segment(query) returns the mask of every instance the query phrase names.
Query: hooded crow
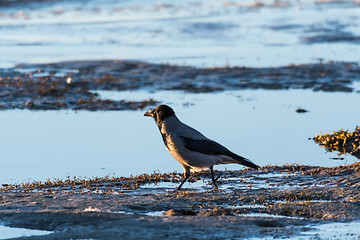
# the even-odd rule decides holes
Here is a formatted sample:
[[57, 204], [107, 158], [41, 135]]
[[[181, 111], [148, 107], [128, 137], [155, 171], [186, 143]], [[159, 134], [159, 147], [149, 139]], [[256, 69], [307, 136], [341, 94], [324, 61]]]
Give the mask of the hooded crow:
[[220, 144], [206, 137], [198, 131], [183, 123], [177, 118], [173, 109], [166, 105], [158, 105], [155, 109], [147, 111], [144, 115], [154, 118], [162, 136], [162, 138], [166, 147], [170, 153], [182, 166], [184, 170], [184, 179], [178, 187], [179, 191], [190, 175], [190, 170], [194, 171], [198, 171], [209, 168], [211, 172], [212, 182], [216, 191], [218, 189], [214, 178], [213, 165], [235, 163], [256, 169], [260, 167], [249, 160], [232, 152]]

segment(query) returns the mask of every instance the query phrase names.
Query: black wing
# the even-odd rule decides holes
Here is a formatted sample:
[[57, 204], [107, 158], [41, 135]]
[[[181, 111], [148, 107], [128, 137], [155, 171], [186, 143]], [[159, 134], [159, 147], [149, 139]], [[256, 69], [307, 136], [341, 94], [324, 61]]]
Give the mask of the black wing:
[[249, 160], [234, 153], [229, 150], [220, 144], [214, 141], [205, 139], [197, 140], [194, 139], [181, 136], [182, 139], [187, 150], [195, 152], [199, 152], [208, 155], [223, 155], [228, 156], [236, 160], [241, 164], [246, 166], [249, 167], [257, 169], [260, 167]]

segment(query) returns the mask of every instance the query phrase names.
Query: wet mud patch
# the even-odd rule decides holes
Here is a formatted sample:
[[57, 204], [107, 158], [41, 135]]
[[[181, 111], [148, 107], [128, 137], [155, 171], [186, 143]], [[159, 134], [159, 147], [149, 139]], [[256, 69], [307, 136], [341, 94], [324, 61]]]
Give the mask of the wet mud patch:
[[[117, 101], [108, 99], [100, 99], [97, 93], [90, 92], [91, 90], [100, 89], [114, 89], [112, 82], [121, 82], [121, 79], [115, 79], [106, 75], [99, 79], [88, 79], [89, 75], [85, 76], [86, 80], [82, 78], [82, 71], [78, 69], [67, 68], [54, 68], [50, 65], [46, 66], [33, 66], [24, 69], [20, 67], [15, 69], [0, 70], [0, 87], [2, 91], [0, 95], [0, 109], [19, 109], [42, 110], [58, 110], [62, 109], [83, 110], [131, 110], [142, 109], [148, 106], [153, 106], [158, 104], [154, 99], [146, 99], [142, 101], [131, 101], [121, 100]], [[132, 86], [127, 86], [129, 90]]]
[[63, 236], [82, 237], [97, 236], [102, 233], [106, 239], [131, 233], [130, 237], [134, 238], [143, 235], [149, 238], [158, 232], [164, 238], [169, 237], [169, 231], [179, 237], [184, 236], [184, 230], [192, 232], [199, 240], [205, 237], [224, 238], [239, 236], [244, 237], [287, 237], [297, 235], [300, 231], [310, 230], [306, 225], [323, 222], [359, 220], [360, 196], [359, 192], [360, 182], [360, 162], [355, 164], [330, 168], [296, 165], [266, 166], [258, 170], [249, 170], [216, 172], [222, 176], [218, 181], [220, 191], [213, 191], [210, 185], [210, 173], [205, 171], [192, 175], [190, 187], [180, 191], [175, 190], [181, 178], [180, 173], [142, 175], [134, 177], [60, 180], [13, 185], [5, 185], [1, 189], [0, 219], [8, 225], [36, 229], [56, 231], [50, 236], [54, 238]]
[[147, 99], [137, 102], [124, 100], [116, 101], [101, 98], [93, 91], [100, 90], [114, 90], [118, 91], [142, 89], [151, 90], [182, 90], [188, 92], [200, 93], [242, 89], [311, 89], [315, 91], [342, 92], [352, 92], [351, 82], [360, 80], [360, 68], [358, 64], [338, 62], [317, 64], [295, 65], [276, 68], [247, 68], [243, 67], [221, 68], [200, 68], [149, 63], [134, 61], [112, 61], [87, 61], [65, 62], [50, 64], [23, 64], [11, 69], [0, 69], [0, 109], [50, 109], [123, 110], [144, 108], [150, 105], [159, 104], [153, 99]]

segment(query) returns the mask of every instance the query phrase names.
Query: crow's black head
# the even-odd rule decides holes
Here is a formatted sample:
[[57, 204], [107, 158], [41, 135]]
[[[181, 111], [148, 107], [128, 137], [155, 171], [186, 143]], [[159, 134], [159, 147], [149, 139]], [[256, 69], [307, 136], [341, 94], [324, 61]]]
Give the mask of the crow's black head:
[[171, 116], [175, 115], [175, 113], [172, 108], [166, 105], [160, 105], [155, 108], [155, 109], [147, 111], [144, 115], [145, 116], [153, 117], [155, 120], [157, 124], [158, 124], [163, 121], [167, 118]]

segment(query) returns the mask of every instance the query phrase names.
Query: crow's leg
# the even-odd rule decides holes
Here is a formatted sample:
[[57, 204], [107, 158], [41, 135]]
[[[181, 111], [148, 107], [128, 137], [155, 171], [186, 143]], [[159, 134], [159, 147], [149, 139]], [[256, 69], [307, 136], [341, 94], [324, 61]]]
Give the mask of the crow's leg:
[[181, 190], [181, 188], [183, 185], [187, 180], [190, 176], [190, 168], [186, 167], [184, 167], [184, 178], [183, 180], [177, 189], [180, 190]]
[[216, 190], [218, 190], [217, 183], [216, 185], [216, 180], [218, 180], [219, 176], [215, 181], [214, 177], [214, 173], [213, 166], [210, 167], [211, 172], [212, 182], [214, 186], [215, 191]]

